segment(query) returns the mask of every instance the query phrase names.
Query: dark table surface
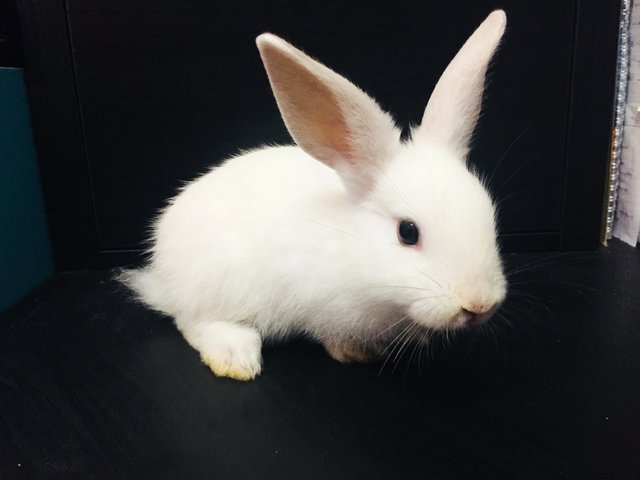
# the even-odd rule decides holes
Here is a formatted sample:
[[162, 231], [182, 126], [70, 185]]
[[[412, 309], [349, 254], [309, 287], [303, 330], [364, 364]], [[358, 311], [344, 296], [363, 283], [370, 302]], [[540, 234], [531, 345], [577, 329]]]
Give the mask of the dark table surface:
[[174, 328], [170, 321], [129, 300], [128, 294], [104, 272], [60, 273], [0, 318], [0, 479], [26, 478], [280, 479], [620, 479], [640, 479], [640, 252], [617, 242], [596, 252], [507, 256], [506, 261], [512, 271], [512, 291], [503, 312], [509, 321], [496, 320], [494, 328], [436, 340], [427, 352], [384, 365], [338, 365], [318, 346], [301, 340], [265, 347], [263, 374], [251, 384], [215, 378]]

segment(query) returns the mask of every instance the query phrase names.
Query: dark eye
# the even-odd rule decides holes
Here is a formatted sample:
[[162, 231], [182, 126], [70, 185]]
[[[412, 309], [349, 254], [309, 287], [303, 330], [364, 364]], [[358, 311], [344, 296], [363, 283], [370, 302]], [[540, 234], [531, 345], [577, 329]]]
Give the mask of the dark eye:
[[398, 225], [398, 235], [399, 239], [403, 244], [408, 245], [416, 245], [419, 240], [419, 230], [417, 226], [414, 222], [407, 220], [401, 220]]

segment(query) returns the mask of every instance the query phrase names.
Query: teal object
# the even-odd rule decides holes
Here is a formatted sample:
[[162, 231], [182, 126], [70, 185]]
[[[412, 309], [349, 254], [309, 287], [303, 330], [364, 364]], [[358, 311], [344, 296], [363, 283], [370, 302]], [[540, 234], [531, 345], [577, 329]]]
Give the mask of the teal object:
[[54, 270], [36, 158], [22, 68], [0, 68], [0, 312], [5, 310], [15, 302], [49, 277]]

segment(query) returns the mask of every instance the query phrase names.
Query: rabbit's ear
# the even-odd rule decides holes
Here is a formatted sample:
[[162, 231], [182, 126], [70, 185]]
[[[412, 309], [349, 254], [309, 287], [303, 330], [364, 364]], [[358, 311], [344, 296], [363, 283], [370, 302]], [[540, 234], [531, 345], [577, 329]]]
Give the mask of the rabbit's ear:
[[447, 145], [455, 150], [462, 157], [466, 156], [471, 138], [477, 122], [481, 106], [484, 89], [486, 70], [504, 32], [506, 24], [506, 16], [503, 10], [496, 10], [490, 14], [465, 43], [441, 76], [431, 96], [423, 116], [422, 123], [416, 133], [423, 138], [427, 138]]
[[358, 198], [371, 189], [383, 165], [399, 142], [399, 133], [392, 118], [380, 108], [374, 100], [346, 79], [309, 57], [280, 38], [271, 34], [262, 34], [256, 40], [272, 89], [285, 124], [296, 143], [308, 154], [336, 170], [351, 194]]

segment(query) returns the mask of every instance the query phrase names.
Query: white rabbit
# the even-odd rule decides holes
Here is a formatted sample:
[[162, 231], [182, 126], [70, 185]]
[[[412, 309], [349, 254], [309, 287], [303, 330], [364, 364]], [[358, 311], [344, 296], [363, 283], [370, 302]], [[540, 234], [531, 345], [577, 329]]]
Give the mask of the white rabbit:
[[441, 77], [429, 101], [420, 126], [412, 132], [412, 140], [402, 141], [392, 118], [359, 88], [271, 33], [258, 36], [257, 44], [284, 122], [298, 146], [264, 147], [231, 159], [187, 185], [156, 220], [149, 263], [141, 269], [124, 272], [123, 279], [149, 307], [173, 317], [181, 333], [216, 375], [249, 381], [261, 372], [261, 341], [301, 334], [317, 340], [339, 361], [364, 361], [381, 354], [385, 345], [402, 335], [405, 339], [431, 329], [455, 329], [487, 320], [499, 306], [506, 295], [506, 283], [497, 246], [494, 206], [481, 181], [467, 169], [466, 157], [481, 105], [486, 69], [507, 24], [503, 10], [493, 11], [460, 50]]

